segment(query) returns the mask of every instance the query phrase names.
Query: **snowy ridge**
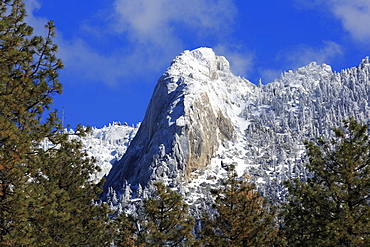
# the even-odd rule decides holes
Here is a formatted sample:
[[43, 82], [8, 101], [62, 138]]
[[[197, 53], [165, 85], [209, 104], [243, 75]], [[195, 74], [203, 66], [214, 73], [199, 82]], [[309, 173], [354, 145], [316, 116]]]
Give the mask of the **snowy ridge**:
[[[118, 122], [114, 122], [101, 128], [92, 127], [91, 132], [87, 133], [85, 137], [80, 137], [76, 135], [73, 129], [65, 130], [69, 135], [71, 139], [76, 139], [82, 142], [82, 151], [86, 152], [88, 156], [96, 159], [97, 164], [101, 169], [101, 171], [91, 175], [92, 182], [99, 182], [102, 178], [108, 174], [111, 169], [113, 163], [122, 158], [135, 135], [140, 125], [135, 126], [129, 126], [125, 123], [123, 126]], [[53, 144], [47, 140], [46, 140], [41, 143], [41, 147], [45, 149], [53, 147]]]
[[135, 127], [133, 126], [129, 126], [125, 123], [126, 124], [122, 125], [118, 122], [114, 122], [100, 129], [93, 127], [91, 133], [87, 134], [86, 137], [82, 138], [81, 139], [83, 146], [83, 150], [86, 151], [89, 156], [93, 157], [97, 160], [97, 164], [101, 169], [101, 171], [93, 175], [93, 180], [97, 182], [101, 180], [104, 176], [108, 175], [113, 163], [121, 159], [130, 144], [136, 133], [139, 127], [139, 125]]
[[304, 167], [306, 158], [303, 141], [318, 136], [332, 137], [331, 128], [341, 125], [342, 119], [352, 116], [366, 124], [370, 124], [370, 63], [368, 58], [364, 59], [359, 66], [334, 73], [329, 65], [312, 63], [295, 71], [288, 71], [278, 79], [266, 85], [256, 86], [247, 80], [235, 76], [230, 72], [229, 63], [224, 57], [218, 56], [209, 48], [201, 48], [191, 51], [185, 51], [173, 60], [171, 65], [158, 81], [144, 119], [138, 131], [121, 160], [114, 164], [109, 174], [102, 199], [108, 202], [113, 210], [134, 212], [139, 199], [147, 197], [152, 193], [152, 182], [158, 180], [182, 194], [187, 202], [192, 205], [193, 215], [198, 215], [209, 207], [210, 197], [209, 191], [212, 186], [216, 186], [224, 176], [230, 164], [234, 164], [239, 174], [247, 173], [263, 195], [276, 204], [283, 199], [283, 190], [282, 181], [295, 177], [305, 179], [308, 175]]
[[[128, 126], [126, 122], [122, 125], [118, 122], [114, 122], [101, 128], [92, 127], [91, 132], [87, 133], [86, 136], [82, 137], [75, 135], [75, 131], [72, 129], [64, 129], [65, 133], [68, 133], [69, 137], [81, 141], [82, 145], [82, 151], [87, 153], [89, 157], [95, 158], [97, 166], [101, 167], [101, 171], [91, 175], [91, 180], [97, 184], [104, 176], [107, 176], [114, 163], [122, 158], [135, 135], [140, 125], [134, 126]], [[54, 148], [54, 145], [46, 138], [41, 144], [41, 148], [45, 149]]]

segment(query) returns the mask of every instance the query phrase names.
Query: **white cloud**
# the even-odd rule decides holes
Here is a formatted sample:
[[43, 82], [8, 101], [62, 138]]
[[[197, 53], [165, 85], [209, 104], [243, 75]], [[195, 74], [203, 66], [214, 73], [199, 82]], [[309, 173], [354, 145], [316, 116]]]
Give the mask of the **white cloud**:
[[[121, 69], [114, 66], [121, 63], [119, 56], [108, 56], [100, 54], [90, 48], [86, 42], [80, 39], [68, 40], [64, 39], [62, 33], [58, 32], [54, 41], [59, 47], [57, 56], [62, 59], [62, 60], [65, 65], [65, 70], [70, 77], [74, 77], [80, 79], [87, 79], [90, 81], [96, 81], [100, 80], [104, 81], [109, 85], [116, 85], [118, 77], [124, 76]], [[49, 20], [44, 17], [36, 16], [35, 13], [41, 8], [41, 4], [36, 0], [25, 0], [25, 4], [27, 13], [27, 17], [25, 19], [26, 23], [34, 28], [34, 35], [47, 36], [47, 30], [45, 26]]]
[[315, 62], [319, 64], [325, 63], [328, 64], [332, 63], [335, 59], [339, 59], [343, 54], [342, 47], [338, 44], [332, 41], [324, 41], [322, 46], [316, 48], [306, 45], [300, 45], [294, 48], [289, 50], [283, 51], [276, 57], [276, 62], [282, 66], [279, 68], [257, 68], [260, 74], [264, 84], [268, 83], [279, 77], [284, 70], [296, 70], [297, 68], [305, 66], [312, 62]]
[[[217, 37], [224, 36], [229, 32], [236, 10], [232, 0], [206, 0], [202, 1], [194, 0], [182, 1], [160, 0], [115, 0], [114, 5], [106, 7], [113, 10], [112, 16], [104, 16], [105, 20], [101, 19], [98, 26], [89, 25], [89, 21], [81, 23], [80, 27], [82, 32], [89, 32], [90, 36], [105, 33], [105, 39], [120, 37], [122, 48], [116, 47], [108, 53], [104, 53], [91, 47], [88, 40], [79, 39], [65, 40], [62, 33], [58, 32], [56, 42], [59, 47], [59, 54], [65, 65], [65, 74], [72, 74], [79, 79], [93, 81], [104, 81], [111, 86], [127, 79], [137, 78], [138, 81], [150, 75], [158, 77], [169, 64], [174, 57], [187, 48], [182, 40], [185, 31], [187, 37], [192, 36], [201, 40], [210, 35]], [[26, 0], [26, 5], [28, 12], [27, 22], [35, 28], [36, 34], [40, 34], [48, 20], [35, 16], [35, 10], [41, 7], [37, 0]]]
[[370, 0], [313, 0], [309, 1], [305, 0], [299, 0], [299, 4], [307, 7], [319, 9], [327, 14], [328, 11], [332, 12], [333, 15], [340, 20], [342, 24], [344, 29], [349, 32], [354, 39], [361, 42], [366, 42], [370, 37]]
[[261, 75], [262, 84], [266, 84], [271, 82], [275, 79], [279, 78], [281, 76], [282, 70], [280, 69], [267, 69], [261, 68], [260, 67], [259, 72]]
[[333, 11], [338, 18], [342, 21], [343, 26], [356, 40], [369, 42], [367, 41], [370, 37], [370, 0], [355, 0], [347, 1], [333, 1]]
[[185, 28], [196, 31], [198, 35], [206, 33], [210, 34], [216, 32], [225, 31], [233, 21], [236, 9], [231, 0], [206, 0], [202, 1], [196, 0], [179, 1], [165, 0], [116, 0], [115, 3], [116, 18], [118, 22], [115, 29], [119, 32], [127, 32], [135, 41], [159, 44], [175, 37], [178, 30], [175, 29], [174, 24], [179, 25]]
[[[178, 1], [166, 0], [116, 0], [114, 5], [115, 13], [112, 18], [114, 21], [113, 28], [114, 32], [124, 36], [130, 41], [132, 49], [124, 56], [131, 60], [130, 64], [136, 64], [136, 66], [144, 67], [146, 71], [162, 72], [164, 66], [167, 66], [173, 58], [185, 49], [190, 49], [184, 43], [186, 42], [181, 39], [185, 36], [195, 39], [205, 40], [209, 36], [214, 36], [219, 38], [227, 35], [231, 29], [231, 24], [236, 13], [236, 8], [231, 0], [205, 0], [201, 1], [197, 0]], [[199, 46], [204, 46], [205, 44], [199, 42]]]
[[299, 67], [304, 66], [314, 61], [319, 64], [324, 63], [330, 64], [330, 62], [339, 57], [343, 54], [342, 47], [338, 44], [332, 41], [324, 41], [323, 47], [315, 48], [305, 45], [301, 45], [292, 50], [281, 55], [280, 59], [286, 61], [293, 70]]
[[110, 85], [115, 85], [117, 77], [122, 76], [119, 72], [114, 66], [114, 65], [119, 63], [115, 57], [110, 57], [101, 55], [91, 50], [86, 42], [82, 40], [78, 39], [69, 42], [59, 37], [58, 40], [59, 51], [58, 54], [62, 59], [65, 66], [65, 70], [68, 74], [68, 76], [72, 76], [81, 79], [88, 80], [92, 82], [101, 80]]
[[34, 28], [34, 34], [37, 35], [45, 36], [47, 33], [45, 26], [49, 20], [45, 18], [39, 17], [34, 16], [34, 11], [37, 11], [41, 7], [40, 3], [36, 0], [24, 0], [25, 4], [26, 10], [27, 15], [25, 19], [26, 23]]
[[214, 48], [216, 55], [221, 55], [225, 57], [230, 63], [230, 68], [234, 75], [236, 75], [243, 76], [248, 78], [248, 73], [252, 70], [253, 64], [253, 60], [254, 56], [251, 52], [247, 51], [241, 51], [239, 47], [228, 45], [219, 45]]
[[[144, 48], [142, 49], [138, 46], [132, 51], [125, 49], [117, 50], [109, 55], [100, 53], [92, 49], [87, 42], [81, 39], [76, 39], [71, 41], [67, 41], [62, 39], [58, 39], [59, 50], [58, 54], [62, 58], [65, 68], [69, 76], [75, 76], [74, 80], [79, 79], [86, 80], [92, 82], [103, 82], [111, 87], [115, 87], [124, 81], [134, 79], [138, 83], [153, 76], [154, 76], [153, 82], [159, 78], [160, 74], [152, 73], [161, 70], [163, 63], [160, 62], [163, 57], [169, 57], [168, 51], [164, 51], [161, 53], [147, 53], [152, 52]], [[167, 64], [171, 63], [172, 55], [171, 58], [166, 59]]]

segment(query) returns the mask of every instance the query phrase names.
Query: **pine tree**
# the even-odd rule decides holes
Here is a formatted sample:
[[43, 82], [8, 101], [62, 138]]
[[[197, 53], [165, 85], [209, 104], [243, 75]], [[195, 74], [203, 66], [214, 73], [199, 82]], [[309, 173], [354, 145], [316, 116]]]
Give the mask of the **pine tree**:
[[[75, 246], [94, 245], [94, 240], [97, 245], [106, 244], [108, 240], [105, 229], [107, 220], [107, 207], [94, 206], [92, 201], [100, 191], [101, 185], [94, 185], [89, 180], [90, 174], [96, 170], [95, 164], [80, 151], [81, 144], [75, 141], [70, 141], [66, 134], [61, 133], [61, 125], [56, 112], [50, 110], [54, 95], [61, 93], [62, 87], [58, 79], [58, 72], [63, 66], [61, 60], [56, 58], [57, 46], [52, 42], [55, 32], [54, 22], [49, 22], [46, 26], [48, 33], [46, 37], [32, 36], [33, 29], [23, 21], [26, 14], [23, 0], [1, 0], [0, 5], [0, 246], [37, 246], [41, 245], [54, 246]], [[47, 139], [53, 145], [48, 149], [41, 149], [41, 142]]]
[[119, 247], [122, 246], [143, 246], [142, 244], [138, 243], [138, 239], [136, 237], [137, 232], [137, 228], [133, 219], [125, 214], [126, 213], [122, 213], [115, 219], [114, 220], [114, 242], [115, 246]]
[[138, 235], [139, 243], [149, 246], [190, 246], [194, 243], [192, 234], [194, 223], [193, 218], [188, 215], [187, 204], [183, 203], [181, 196], [161, 183], [158, 182], [154, 184], [156, 188], [156, 197], [151, 198], [144, 201], [144, 219], [139, 220], [139, 224], [142, 228]]
[[51, 22], [48, 26], [49, 34], [46, 39], [39, 37], [29, 37], [32, 33], [32, 28], [22, 22], [25, 15], [24, 5], [22, 1], [8, 1], [1, 1], [0, 12], [0, 130], [0, 229], [0, 242], [11, 232], [18, 222], [25, 221], [23, 214], [29, 198], [28, 191], [24, 187], [33, 169], [25, 164], [26, 156], [34, 151], [33, 148], [44, 138], [49, 134], [56, 122], [55, 113], [50, 115], [49, 119], [44, 123], [40, 123], [44, 110], [49, 108], [52, 101], [52, 95], [61, 92], [61, 86], [57, 79], [57, 70], [62, 69], [62, 63], [53, 55], [56, 48], [51, 42], [54, 28]]
[[309, 142], [305, 143], [308, 152], [309, 162], [306, 167], [312, 175], [306, 182], [296, 179], [292, 182], [286, 182], [289, 191], [288, 200], [285, 211], [285, 229], [287, 240], [290, 246], [368, 246], [370, 238], [370, 144], [367, 132], [368, 127], [359, 123], [352, 118], [344, 121], [344, 129], [334, 129], [335, 138], [329, 142], [322, 138], [317, 139], [317, 143]]
[[220, 189], [214, 190], [213, 193], [216, 197], [214, 207], [216, 214], [212, 217], [208, 215], [204, 215], [201, 234], [202, 244], [205, 246], [272, 246], [277, 238], [277, 229], [274, 222], [275, 212], [275, 208], [269, 208], [267, 201], [257, 192], [255, 186], [247, 181], [247, 178], [238, 178], [235, 168], [231, 166], [227, 179], [221, 183]]
[[35, 246], [41, 244], [49, 246], [107, 246], [110, 242], [108, 233], [109, 227], [108, 209], [105, 203], [102, 206], [94, 205], [93, 200], [98, 200], [97, 196], [101, 191], [102, 183], [94, 184], [90, 179], [91, 174], [96, 172], [96, 168], [92, 161], [86, 157], [86, 154], [81, 152], [81, 144], [75, 140], [69, 140], [68, 136], [62, 134], [53, 136], [54, 146], [46, 150], [42, 149], [38, 149], [36, 154], [28, 163], [39, 167], [39, 172], [32, 175], [32, 181], [27, 182], [27, 188], [32, 190], [32, 200], [27, 205], [27, 212], [28, 220], [16, 228], [16, 232], [10, 236], [14, 241], [18, 238], [17, 243], [21, 243], [25, 240], [27, 245]]

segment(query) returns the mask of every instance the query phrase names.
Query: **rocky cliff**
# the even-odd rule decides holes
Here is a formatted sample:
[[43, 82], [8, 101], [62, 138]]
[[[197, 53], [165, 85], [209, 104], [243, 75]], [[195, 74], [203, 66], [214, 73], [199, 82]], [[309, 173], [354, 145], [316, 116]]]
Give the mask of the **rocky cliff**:
[[228, 165], [234, 163], [240, 175], [247, 173], [256, 184], [263, 195], [276, 202], [282, 199], [282, 181], [294, 177], [306, 178], [308, 175], [304, 167], [305, 157], [303, 141], [316, 136], [331, 136], [331, 127], [340, 126], [342, 118], [353, 116], [360, 121], [369, 124], [370, 70], [369, 59], [364, 59], [359, 66], [336, 73], [332, 71], [330, 66], [312, 63], [295, 71], [288, 71], [278, 79], [266, 85], [255, 85], [245, 79], [235, 76], [231, 73], [228, 61], [223, 57], [216, 55], [210, 48], [200, 48], [192, 51], [185, 51], [173, 60], [171, 65], [158, 81], [144, 119], [138, 131], [121, 160], [114, 164], [107, 178], [103, 198], [116, 208], [133, 200], [150, 195], [151, 182], [157, 180], [162, 181], [185, 196], [188, 203], [195, 205], [204, 205], [207, 200], [209, 188], [216, 185], [226, 172]]
[[235, 129], [239, 126], [229, 114], [234, 113], [237, 103], [255, 91], [256, 86], [246, 80], [235, 77], [231, 74], [228, 61], [224, 57], [216, 56], [212, 50], [207, 48], [201, 48], [194, 51], [186, 51], [175, 59], [170, 67], [159, 80], [147, 109], [145, 117], [137, 134], [122, 160], [115, 164], [108, 177], [106, 186], [119, 190], [127, 180], [131, 185], [139, 183], [144, 187], [151, 179], [169, 179], [181, 183], [188, 180], [192, 171], [204, 169], [215, 155], [217, 150], [226, 140], [231, 140], [236, 136]]

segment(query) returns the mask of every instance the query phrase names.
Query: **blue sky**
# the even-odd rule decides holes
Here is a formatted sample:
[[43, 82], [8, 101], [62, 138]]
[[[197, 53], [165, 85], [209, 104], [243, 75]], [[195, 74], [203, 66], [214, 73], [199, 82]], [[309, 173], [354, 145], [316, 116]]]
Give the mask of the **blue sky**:
[[59, 56], [66, 66], [60, 73], [60, 79], [64, 86], [63, 94], [55, 97], [55, 106], [60, 112], [64, 108], [66, 124], [73, 126], [79, 124], [101, 127], [115, 121], [126, 122], [131, 125], [142, 121], [148, 103], [157, 80], [170, 64], [173, 58], [184, 50], [190, 50], [200, 47], [212, 47], [217, 55], [223, 55], [230, 61], [233, 72], [256, 84], [260, 77], [265, 85], [285, 71], [304, 66], [312, 61], [329, 64], [336, 71], [358, 65], [363, 57], [370, 55], [370, 0], [265, 0], [254, 1], [238, 0], [107, 0], [103, 1], [75, 0], [52, 1], [48, 0], [25, 0], [29, 16], [26, 21], [35, 28], [35, 34], [44, 35], [43, 25], [49, 20], [54, 20], [58, 31], [55, 41], [59, 46]]

